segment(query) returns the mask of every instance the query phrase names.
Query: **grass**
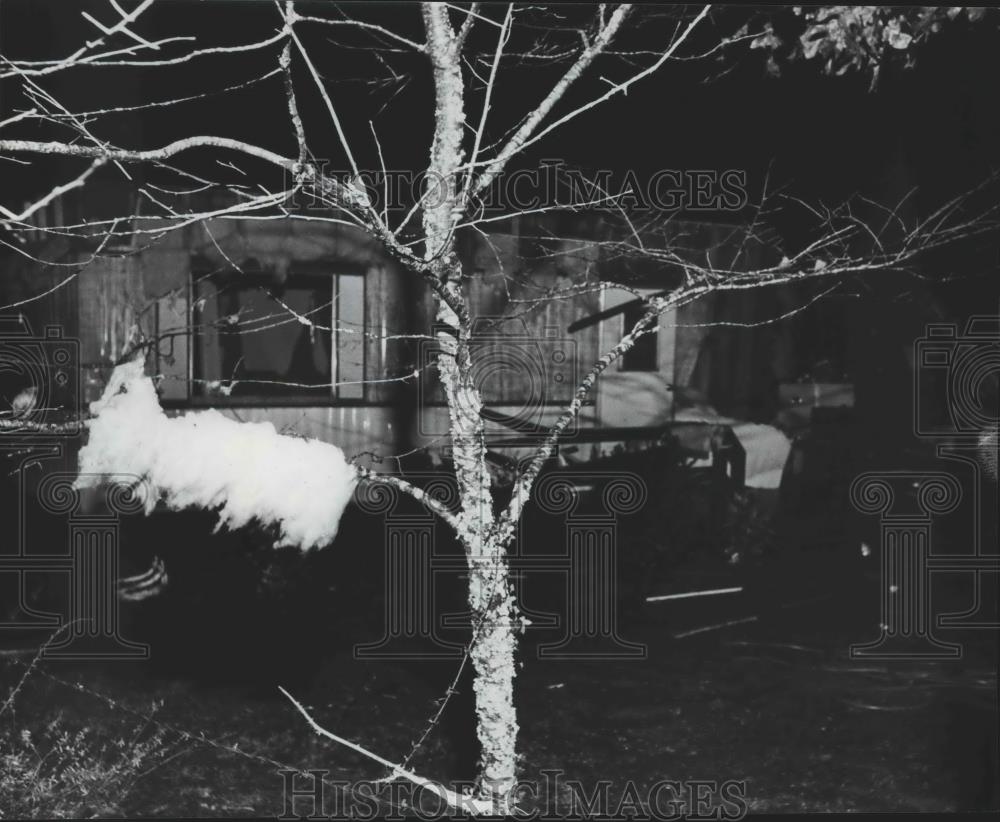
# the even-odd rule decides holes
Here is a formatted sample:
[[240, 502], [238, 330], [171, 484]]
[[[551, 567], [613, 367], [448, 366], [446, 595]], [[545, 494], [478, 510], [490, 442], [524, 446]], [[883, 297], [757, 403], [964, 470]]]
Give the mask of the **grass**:
[[0, 731], [0, 816], [7, 819], [92, 818], [124, 815], [124, 807], [139, 781], [184, 751], [177, 738], [155, 722], [156, 706], [152, 706], [147, 719], [138, 720], [128, 716], [77, 714], [64, 708], [38, 713], [33, 708], [29, 714], [16, 713], [11, 702]]
[[[955, 662], [861, 664], [846, 657], [849, 645], [874, 639], [879, 592], [858, 555], [804, 549], [749, 564], [732, 564], [723, 556], [674, 567], [660, 580], [641, 549], [664, 538], [639, 522], [624, 541], [637, 550], [622, 574], [623, 594], [641, 603], [639, 593], [667, 582], [695, 590], [741, 583], [746, 593], [655, 606], [622, 627], [621, 638], [647, 644], [648, 659], [626, 662], [541, 661], [528, 634], [517, 681], [522, 775], [542, 785], [525, 810], [572, 797], [565, 784], [548, 786], [541, 772], [554, 768], [589, 791], [601, 780], [610, 780], [609, 799], [615, 803], [631, 783], [642, 797], [660, 780], [742, 780], [750, 812], [843, 811], [944, 811], [996, 807], [981, 783], [991, 767], [985, 739], [996, 732], [996, 703], [980, 706], [997, 669], [995, 636], [983, 631], [946, 638], [965, 643], [965, 657]], [[201, 611], [183, 626], [153, 609], [148, 612], [176, 648], [153, 647], [154, 662], [95, 665], [40, 660], [33, 670], [14, 656], [0, 660], [0, 817], [21, 818], [280, 816], [284, 810], [282, 769], [324, 770], [332, 780], [372, 780], [387, 776], [376, 764], [316, 737], [273, 685], [285, 684], [323, 726], [393, 761], [402, 761], [424, 730], [458, 663], [358, 661], [348, 643], [379, 640], [382, 627], [363, 617], [357, 599], [369, 596], [353, 573], [340, 569], [340, 616], [308, 612], [314, 620], [248, 621], [244, 605]], [[427, 778], [450, 780], [466, 764], [453, 722], [441, 722], [410, 764]], [[737, 509], [734, 530], [755, 537], [738, 547], [744, 557], [759, 555], [755, 513], [750, 503]], [[757, 621], [681, 639], [672, 638], [692, 628], [751, 614]], [[316, 664], [293, 676], [289, 665], [304, 654], [315, 654]], [[327, 628], [334, 621], [348, 644], [336, 646]], [[260, 623], [277, 633], [264, 642]], [[297, 626], [298, 637], [285, 634], [284, 624]], [[370, 608], [381, 616], [381, 603], [373, 596]], [[472, 714], [457, 716], [469, 727]]]
[[[526, 647], [518, 685], [524, 778], [542, 780], [541, 770], [553, 767], [587, 787], [608, 779], [613, 803], [631, 781], [642, 797], [659, 780], [745, 780], [750, 811], [947, 811], [967, 807], [959, 771], [969, 765], [946, 740], [954, 737], [946, 696], [968, 687], [992, 664], [988, 655], [976, 663], [973, 647], [961, 668], [950, 662], [865, 666], [846, 658], [848, 642], [867, 639], [857, 622], [837, 621], [818, 609], [789, 619], [776, 612], [754, 624], [692, 640], [666, 641], [662, 624], [633, 627], [626, 638], [649, 643], [649, 659], [630, 663], [537, 661]], [[327, 770], [330, 780], [371, 780], [385, 776], [378, 767], [353, 752], [328, 745], [311, 733], [281, 696], [256, 696], [231, 685], [209, 687], [191, 678], [154, 677], [131, 665], [77, 667], [43, 662], [3, 717], [3, 813], [6, 818], [110, 816], [277, 816], [283, 812], [281, 768]], [[329, 656], [319, 676], [296, 694], [324, 726], [391, 759], [401, 760], [425, 725], [441, 692], [405, 663], [354, 661], [349, 653]], [[429, 778], [448, 779], [454, 767], [450, 740], [438, 729], [413, 761], [413, 769]], [[3, 671], [8, 689], [24, 671], [11, 663]]]

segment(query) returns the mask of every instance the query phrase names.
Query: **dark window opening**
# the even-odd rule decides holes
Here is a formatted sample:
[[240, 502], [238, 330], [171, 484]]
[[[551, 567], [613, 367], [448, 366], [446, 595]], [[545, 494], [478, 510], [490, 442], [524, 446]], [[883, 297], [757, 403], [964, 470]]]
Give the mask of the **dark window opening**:
[[[646, 333], [639, 337], [631, 348], [623, 355], [621, 371], [658, 371], [657, 347], [658, 335], [654, 333]], [[645, 303], [637, 302], [626, 307], [624, 314], [624, 330], [627, 334], [641, 320], [647, 309]]]

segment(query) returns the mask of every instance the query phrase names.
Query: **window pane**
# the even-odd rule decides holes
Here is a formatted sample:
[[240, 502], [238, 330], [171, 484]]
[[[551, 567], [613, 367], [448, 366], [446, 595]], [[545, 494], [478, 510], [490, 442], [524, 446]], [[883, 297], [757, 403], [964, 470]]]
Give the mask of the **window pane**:
[[355, 275], [339, 275], [337, 279], [338, 286], [335, 310], [337, 333], [337, 367], [338, 397], [345, 399], [364, 399], [364, 335], [364, 277]]
[[[267, 276], [214, 277], [215, 283], [204, 281], [198, 286], [199, 296], [204, 302], [201, 320], [205, 328], [199, 338], [201, 377], [207, 380], [236, 381], [230, 396], [246, 398], [316, 397], [326, 399], [331, 393], [332, 356], [330, 332], [300, 322], [299, 316], [306, 317], [328, 330], [331, 321], [332, 277], [290, 277], [282, 284]], [[217, 396], [210, 391], [202, 394]]]
[[220, 316], [218, 301], [218, 291], [214, 282], [206, 278], [200, 278], [195, 281], [196, 302], [193, 314], [193, 323], [195, 334], [196, 357], [195, 362], [195, 377], [198, 381], [193, 384], [193, 393], [204, 395], [208, 394], [204, 381], [220, 380], [222, 364], [219, 336], [216, 326]]
[[156, 306], [157, 338], [157, 370], [163, 377], [158, 387], [161, 398], [168, 400], [186, 400], [188, 396], [188, 306], [186, 294], [169, 294], [157, 300]]

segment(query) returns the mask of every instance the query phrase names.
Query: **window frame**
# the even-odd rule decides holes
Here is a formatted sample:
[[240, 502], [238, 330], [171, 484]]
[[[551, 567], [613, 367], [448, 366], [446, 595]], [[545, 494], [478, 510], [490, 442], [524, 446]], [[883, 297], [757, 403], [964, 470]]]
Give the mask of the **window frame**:
[[[355, 398], [341, 397], [339, 388], [335, 386], [321, 395], [310, 396], [254, 395], [229, 396], [219, 393], [205, 394], [198, 370], [202, 348], [201, 335], [193, 330], [188, 333], [186, 372], [187, 376], [187, 398], [160, 398], [163, 408], [231, 408], [338, 407], [390, 405], [391, 403], [369, 401], [370, 387], [365, 381], [362, 386], [362, 396]], [[331, 330], [331, 383], [339, 383], [340, 356], [337, 337], [336, 305], [339, 277], [359, 277], [361, 282], [362, 335], [368, 330], [368, 286], [366, 274], [362, 269], [338, 263], [317, 263], [293, 264], [289, 268], [288, 281], [330, 279], [333, 303], [327, 316]], [[191, 330], [195, 325], [194, 308], [197, 298], [197, 281], [207, 278], [227, 278], [248, 280], [263, 279], [267, 277], [265, 272], [242, 274], [232, 271], [221, 271], [202, 258], [193, 257], [186, 281], [186, 314]], [[361, 365], [362, 379], [367, 380], [368, 363], [367, 338], [363, 336], [361, 344]], [[157, 306], [157, 333], [159, 333], [160, 310]], [[158, 368], [160, 360], [160, 346], [156, 350]]]

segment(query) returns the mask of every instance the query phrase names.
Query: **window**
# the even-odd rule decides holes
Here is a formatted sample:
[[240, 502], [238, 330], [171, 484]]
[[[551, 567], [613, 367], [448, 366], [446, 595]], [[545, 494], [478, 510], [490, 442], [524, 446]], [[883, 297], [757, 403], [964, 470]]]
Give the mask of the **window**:
[[[621, 371], [658, 371], [657, 349], [658, 345], [658, 335], [654, 333], [648, 333], [639, 337], [631, 349], [622, 356]], [[628, 303], [624, 312], [624, 333], [628, 333], [641, 319], [648, 307], [642, 302]]]
[[[194, 275], [190, 291], [190, 325], [193, 330], [188, 353], [188, 337], [178, 334], [160, 342], [161, 393], [164, 399], [199, 399], [209, 403], [305, 404], [364, 399], [364, 276], [351, 273], [294, 273], [284, 276], [276, 272], [248, 272]], [[177, 314], [166, 297], [158, 306], [159, 335], [169, 331]], [[190, 385], [176, 375], [191, 373]]]

